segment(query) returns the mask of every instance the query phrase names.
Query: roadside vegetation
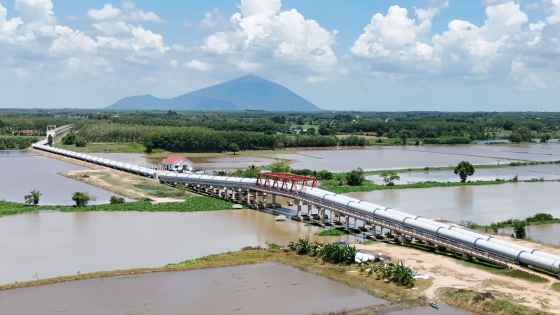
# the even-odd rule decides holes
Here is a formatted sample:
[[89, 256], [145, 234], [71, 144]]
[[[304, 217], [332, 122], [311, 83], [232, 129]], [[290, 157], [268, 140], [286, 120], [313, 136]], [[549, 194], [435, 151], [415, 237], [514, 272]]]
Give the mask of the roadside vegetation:
[[98, 211], [118, 211], [163, 212], [186, 212], [209, 211], [232, 209], [233, 203], [225, 200], [213, 198], [205, 196], [188, 197], [184, 202], [165, 203], [157, 204], [152, 204], [148, 201], [142, 201], [123, 203], [117, 203], [100, 205], [80, 206], [43, 205], [32, 206], [18, 203], [4, 201], [0, 201], [0, 217], [8, 215], [12, 215], [41, 210], [55, 210], [63, 212]]

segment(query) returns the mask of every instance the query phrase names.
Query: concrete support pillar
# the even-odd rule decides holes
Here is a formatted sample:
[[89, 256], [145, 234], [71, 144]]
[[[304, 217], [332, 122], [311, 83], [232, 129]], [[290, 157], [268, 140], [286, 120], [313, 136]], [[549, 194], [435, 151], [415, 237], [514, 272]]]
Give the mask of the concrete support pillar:
[[223, 197], [224, 199], [228, 199], [228, 192], [227, 187], [224, 187], [222, 191], [223, 193]]
[[349, 220], [350, 219], [349, 216], [345, 216], [345, 227], [348, 231], [350, 229]]
[[238, 197], [239, 203], [243, 203], [243, 197], [242, 190], [240, 189], [238, 189]]
[[297, 213], [297, 217], [300, 218], [301, 218], [301, 211], [302, 205], [302, 201], [296, 201]]
[[319, 215], [319, 225], [324, 225], [325, 223], [325, 218], [324, 220], [325, 213], [325, 209], [318, 207], [317, 207]]
[[312, 215], [312, 207], [314, 207], [310, 204], [308, 204], [308, 209], [307, 213], [310, 218]]
[[277, 203], [277, 199], [276, 201], [277, 196], [276, 195], [272, 195], [272, 203], [275, 204]]
[[250, 190], [247, 190], [246, 193], [246, 202], [249, 206], [251, 203], [251, 195]]
[[256, 205], [258, 204], [258, 193], [259, 192], [255, 191], [253, 193], [253, 204]]
[[215, 194], [213, 186], [210, 186], [210, 195], [213, 197]]
[[201, 186], [199, 185], [197, 185], [197, 191], [200, 195], [201, 191]]
[[267, 199], [268, 195], [267, 193], [263, 193], [263, 202], [266, 209], [267, 206]]

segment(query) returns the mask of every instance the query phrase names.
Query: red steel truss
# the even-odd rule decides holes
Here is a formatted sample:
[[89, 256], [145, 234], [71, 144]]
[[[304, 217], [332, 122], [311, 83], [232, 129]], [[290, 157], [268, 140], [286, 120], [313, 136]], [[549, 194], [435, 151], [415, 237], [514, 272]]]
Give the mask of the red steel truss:
[[271, 188], [276, 188], [280, 190], [292, 191], [293, 190], [298, 194], [297, 188], [295, 189], [296, 185], [309, 186], [313, 187], [317, 187], [317, 179], [313, 177], [291, 174], [280, 172], [264, 172], [258, 174], [257, 181], [257, 185], [264, 186]]

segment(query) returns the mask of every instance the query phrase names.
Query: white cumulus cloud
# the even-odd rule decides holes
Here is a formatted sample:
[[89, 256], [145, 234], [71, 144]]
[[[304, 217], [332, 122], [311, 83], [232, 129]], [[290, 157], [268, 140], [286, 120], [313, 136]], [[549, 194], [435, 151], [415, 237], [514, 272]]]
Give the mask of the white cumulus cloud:
[[236, 66], [242, 61], [271, 65], [285, 65], [297, 67], [303, 70], [318, 72], [330, 71], [337, 62], [337, 58], [331, 48], [335, 41], [336, 30], [330, 32], [321, 27], [316, 21], [307, 19], [295, 9], [281, 12], [281, 0], [266, 1], [252, 0], [243, 0], [239, 6], [240, 12], [233, 14], [229, 20], [234, 31], [219, 31], [205, 38], [201, 50], [209, 54], [234, 56], [230, 59]]
[[212, 64], [201, 61], [195, 59], [185, 63], [184, 66], [186, 67], [200, 71], [209, 71], [213, 69], [214, 67]]

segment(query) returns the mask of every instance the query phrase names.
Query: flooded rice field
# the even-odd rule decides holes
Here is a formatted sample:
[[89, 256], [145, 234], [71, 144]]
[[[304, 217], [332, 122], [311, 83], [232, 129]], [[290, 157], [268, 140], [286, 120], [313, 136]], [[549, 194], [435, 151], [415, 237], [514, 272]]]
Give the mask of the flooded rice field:
[[[328, 170], [332, 172], [340, 172], [347, 171], [360, 167], [367, 170], [418, 168], [455, 165], [464, 159], [474, 164], [489, 164], [508, 163], [522, 161], [553, 161], [560, 160], [560, 144], [555, 142], [550, 144], [489, 145], [439, 146], [396, 146], [353, 148], [296, 148], [286, 149], [283, 153], [251, 156], [237, 155], [198, 157], [189, 157], [196, 165], [208, 170], [236, 169], [245, 168], [251, 165], [262, 166], [273, 163], [277, 160], [289, 160], [293, 162], [291, 166], [296, 169]], [[130, 163], [143, 166], [161, 166], [161, 159], [138, 153], [90, 153], [93, 155], [126, 163]]]
[[70, 205], [74, 203], [71, 199], [71, 194], [75, 192], [86, 192], [93, 196], [97, 196], [97, 201], [90, 204], [101, 204], [108, 203], [111, 196], [115, 194], [75, 180], [67, 178], [56, 173], [72, 170], [86, 170], [87, 168], [38, 155], [28, 151], [0, 151], [0, 174], [2, 174], [2, 182], [0, 182], [0, 200], [10, 201], [23, 203], [25, 194], [26, 196], [32, 190], [36, 190], [41, 191], [40, 204], [55, 205]]
[[0, 284], [61, 276], [87, 272], [148, 267], [159, 267], [168, 264], [201, 257], [206, 255], [238, 250], [245, 246], [265, 246], [266, 241], [283, 245], [304, 236], [324, 242], [337, 240], [351, 242], [356, 242], [355, 236], [327, 237], [313, 236], [321, 229], [293, 221], [279, 222], [275, 221], [275, 216], [251, 210], [222, 210], [224, 211], [184, 213], [162, 212], [158, 213], [144, 212], [94, 212], [62, 213], [53, 211], [30, 213], [0, 218], [0, 247], [2, 251], [0, 258]]
[[538, 213], [548, 213], [556, 217], [560, 217], [560, 182], [545, 182], [525, 183], [520, 182], [494, 185], [448, 187], [418, 189], [380, 190], [382, 191], [348, 193], [348, 196], [427, 218], [442, 218], [453, 221], [469, 220], [481, 224], [488, 224], [513, 218], [522, 219]]
[[[307, 314], [324, 313], [387, 304], [391, 302], [373, 296], [338, 282], [288, 266], [276, 263], [262, 263], [260, 264], [186, 271], [163, 272], [90, 279], [0, 291], [0, 303], [3, 315], [68, 314], [154, 314], [169, 315], [192, 314], [237, 314], [246, 315], [269, 314]], [[390, 312], [389, 315], [418, 315], [433, 314], [434, 308], [425, 306]], [[473, 313], [453, 308], [446, 305], [440, 305], [440, 310], [449, 315], [468, 315]]]
[[[519, 180], [529, 180], [533, 179], [556, 180], [560, 179], [560, 164], [547, 164], [543, 165], [522, 166], [491, 169], [475, 169], [475, 174], [467, 179], [473, 181], [483, 180], [487, 181], [499, 179], [502, 180], [510, 180], [517, 176]], [[454, 174], [453, 170], [444, 170], [442, 171], [405, 172], [399, 172], [400, 179], [396, 184], [409, 184], [427, 181], [448, 182], [456, 182], [460, 181], [459, 176]], [[371, 175], [366, 178], [377, 184], [383, 184], [382, 178], [378, 175]]]
[[[527, 237], [545, 244], [549, 244], [557, 246], [560, 246], [560, 224], [544, 224], [540, 225], [531, 225], [526, 227], [526, 231]], [[510, 235], [514, 233], [513, 228], [509, 228], [499, 229], [500, 233], [510, 234]]]
[[319, 313], [384, 304], [386, 301], [340, 283], [287, 266], [274, 263], [261, 264], [188, 271], [166, 272], [82, 280], [34, 287], [0, 291], [0, 303], [3, 315], [48, 314], [163, 314], [167, 315], [192, 314], [242, 314], [246, 315], [259, 314], [304, 314]]

